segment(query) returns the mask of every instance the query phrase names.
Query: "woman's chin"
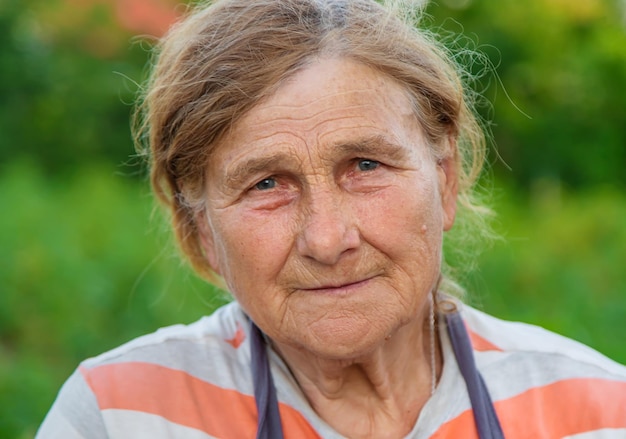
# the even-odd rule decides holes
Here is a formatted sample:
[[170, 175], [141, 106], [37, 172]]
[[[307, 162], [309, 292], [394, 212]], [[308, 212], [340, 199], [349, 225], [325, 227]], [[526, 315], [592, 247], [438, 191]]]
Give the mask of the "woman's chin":
[[307, 352], [319, 358], [330, 360], [348, 361], [366, 357], [385, 345], [390, 336], [397, 328], [392, 325], [381, 325], [381, 321], [376, 323], [345, 318], [341, 320], [335, 319], [324, 321], [318, 321], [306, 327], [306, 332], [297, 335], [293, 333], [287, 343], [299, 350]]

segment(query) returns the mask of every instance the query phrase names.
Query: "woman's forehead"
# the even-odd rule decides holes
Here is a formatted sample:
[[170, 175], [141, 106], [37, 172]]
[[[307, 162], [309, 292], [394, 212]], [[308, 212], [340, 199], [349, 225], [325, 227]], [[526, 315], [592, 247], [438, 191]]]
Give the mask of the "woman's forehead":
[[252, 108], [235, 123], [224, 138], [222, 144], [254, 144], [262, 147], [276, 143], [289, 136], [301, 137], [304, 142], [309, 137], [328, 143], [353, 142], [344, 136], [367, 138], [386, 135], [392, 137], [407, 128], [419, 129], [415, 113], [407, 92], [398, 84], [377, 71], [357, 62], [343, 59], [331, 59], [316, 62], [294, 75], [271, 95]]

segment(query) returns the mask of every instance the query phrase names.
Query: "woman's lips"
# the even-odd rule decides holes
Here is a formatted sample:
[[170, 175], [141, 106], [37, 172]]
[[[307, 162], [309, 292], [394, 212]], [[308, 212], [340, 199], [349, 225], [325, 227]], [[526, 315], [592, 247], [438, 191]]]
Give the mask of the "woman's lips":
[[368, 277], [363, 279], [355, 281], [349, 281], [337, 283], [327, 284], [323, 284], [319, 286], [303, 288], [299, 290], [312, 293], [332, 294], [347, 293], [364, 286], [369, 283], [373, 277]]

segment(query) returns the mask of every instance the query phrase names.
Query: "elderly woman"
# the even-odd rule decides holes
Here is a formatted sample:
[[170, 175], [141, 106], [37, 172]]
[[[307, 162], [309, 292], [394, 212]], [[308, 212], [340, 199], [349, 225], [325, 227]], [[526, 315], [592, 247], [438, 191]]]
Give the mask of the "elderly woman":
[[178, 241], [196, 269], [211, 280], [222, 279], [236, 301], [192, 325], [166, 328], [85, 362], [65, 384], [39, 432], [40, 438], [405, 438], [487, 438], [626, 437], [626, 368], [575, 342], [534, 327], [503, 322], [471, 308], [451, 296], [455, 283], [442, 273], [442, 235], [453, 226], [457, 208], [479, 215], [482, 209], [473, 202], [472, 188], [482, 165], [484, 140], [453, 64], [433, 41], [402, 17], [412, 17], [393, 6], [382, 7], [373, 0], [223, 0], [196, 10], [165, 36], [143, 105], [144, 123], [138, 136], [149, 142], [154, 192], [170, 208]]

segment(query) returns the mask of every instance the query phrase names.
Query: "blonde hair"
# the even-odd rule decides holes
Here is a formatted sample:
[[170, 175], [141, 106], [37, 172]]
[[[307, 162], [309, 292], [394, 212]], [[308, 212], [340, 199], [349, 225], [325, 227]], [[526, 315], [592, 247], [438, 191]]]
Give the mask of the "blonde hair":
[[[399, 6], [403, 1], [388, 2], [386, 8], [373, 0], [220, 0], [197, 6], [164, 37], [157, 49], [156, 62], [139, 108], [135, 137], [138, 146], [146, 150], [150, 161], [151, 181], [155, 194], [170, 210], [177, 240], [183, 252], [197, 271], [210, 280], [215, 279], [203, 253], [196, 221], [201, 208], [207, 162], [220, 138], [249, 110], [276, 90], [284, 80], [305, 67], [314, 59], [325, 56], [344, 57], [366, 65], [393, 79], [405, 88], [411, 98], [418, 119], [436, 157], [444, 154], [443, 148], [450, 136], [456, 137], [459, 183], [459, 210], [473, 214], [480, 222], [487, 210], [475, 202], [474, 186], [481, 172], [485, 156], [485, 137], [473, 110], [457, 67], [445, 49], [427, 32], [415, 26], [420, 11]], [[441, 288], [448, 291], [458, 289], [449, 276], [444, 276]]]

